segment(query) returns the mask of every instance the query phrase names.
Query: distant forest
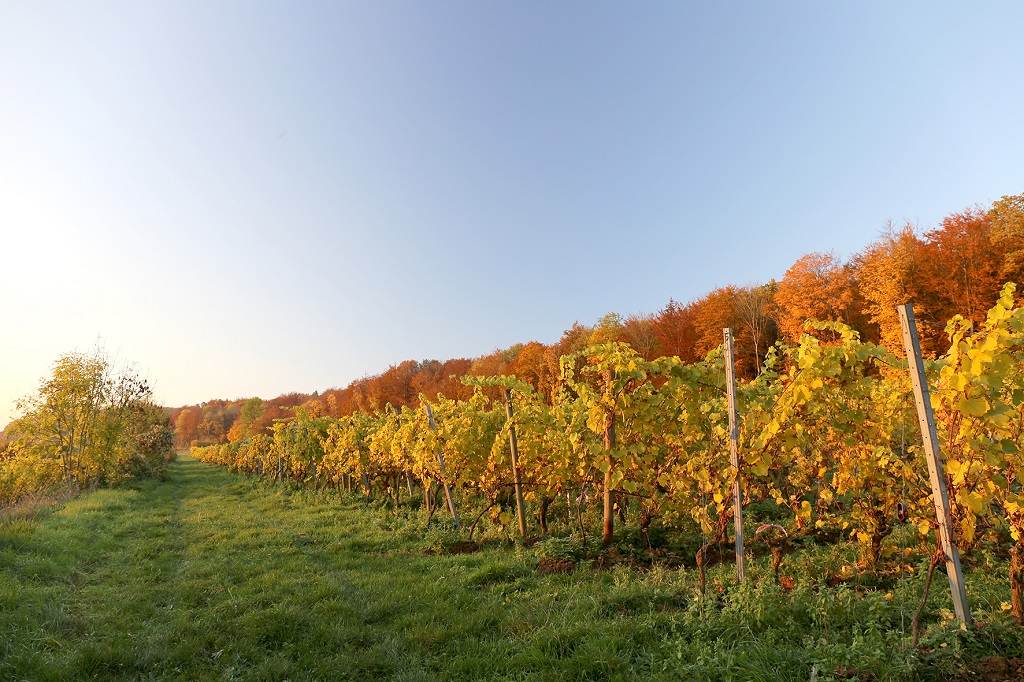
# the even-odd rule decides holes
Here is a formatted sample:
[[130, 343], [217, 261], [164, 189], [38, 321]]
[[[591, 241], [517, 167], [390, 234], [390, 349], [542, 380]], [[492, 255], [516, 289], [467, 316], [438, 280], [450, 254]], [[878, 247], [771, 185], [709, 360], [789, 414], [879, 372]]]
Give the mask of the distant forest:
[[646, 359], [672, 355], [696, 363], [721, 344], [723, 327], [735, 329], [738, 372], [749, 379], [757, 375], [768, 349], [778, 343], [796, 343], [809, 319], [842, 321], [858, 330], [864, 340], [880, 343], [898, 353], [902, 347], [897, 305], [912, 300], [925, 353], [934, 357], [946, 349], [945, 321], [958, 314], [979, 323], [1006, 281], [1024, 282], [1024, 196], [1005, 196], [989, 207], [975, 206], [945, 217], [936, 228], [921, 232], [910, 224], [887, 226], [876, 240], [844, 262], [831, 252], [802, 255], [778, 280], [752, 286], [723, 286], [685, 304], [672, 300], [658, 312], [623, 316], [611, 312], [590, 326], [574, 323], [555, 344], [522, 343], [476, 358], [401, 362], [376, 375], [357, 379], [347, 386], [312, 394], [291, 393], [272, 399], [215, 400], [171, 410], [178, 445], [209, 444], [240, 440], [270, 430], [275, 420], [290, 418], [293, 408], [303, 405], [314, 415], [345, 416], [357, 411], [374, 412], [388, 405], [414, 407], [422, 394], [432, 400], [440, 393], [450, 398], [467, 398], [473, 391], [460, 382], [463, 375], [514, 375], [528, 382], [550, 400], [557, 390], [560, 357], [595, 344], [611, 341], [627, 342]]

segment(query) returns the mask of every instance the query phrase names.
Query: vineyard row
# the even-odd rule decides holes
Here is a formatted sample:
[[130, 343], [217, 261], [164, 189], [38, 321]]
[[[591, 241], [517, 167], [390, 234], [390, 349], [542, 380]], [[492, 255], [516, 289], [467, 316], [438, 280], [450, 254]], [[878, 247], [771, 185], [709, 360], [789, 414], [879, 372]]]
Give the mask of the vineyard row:
[[[475, 391], [467, 400], [439, 399], [421, 409], [391, 408], [334, 419], [297, 407], [294, 418], [276, 423], [272, 435], [257, 435], [237, 443], [193, 448], [194, 457], [261, 476], [321, 486], [359, 487], [368, 498], [381, 488], [397, 499], [399, 485], [413, 494], [414, 480], [424, 489], [427, 508], [433, 513], [430, 491], [437, 487], [457, 524], [459, 503], [478, 511], [471, 530], [489, 509], [499, 524], [512, 524], [518, 482], [524, 502], [536, 506], [542, 532], [547, 532], [547, 507], [559, 497], [581, 500], [594, 489], [603, 492], [604, 541], [614, 542], [615, 512], [629, 506], [645, 536], [653, 522], [704, 539], [696, 560], [702, 568], [708, 546], [726, 539], [738, 471], [742, 478], [742, 505], [763, 502], [779, 505], [788, 535], [839, 532], [859, 543], [866, 566], [884, 561], [883, 543], [900, 523], [913, 525], [919, 546], [938, 542], [935, 507], [906, 357], [863, 340], [841, 322], [810, 322], [798, 346], [772, 348], [758, 378], [736, 385], [738, 467], [731, 465], [726, 353], [720, 348], [693, 365], [670, 356], [647, 361], [622, 342], [599, 345], [561, 358], [559, 392], [550, 406], [529, 384], [512, 376], [466, 378]], [[949, 496], [950, 522], [959, 552], [968, 556], [986, 536], [1010, 545], [1010, 581], [1013, 615], [1024, 625], [1024, 308], [1014, 306], [1014, 285], [1009, 283], [979, 329], [957, 316], [948, 322], [949, 351], [925, 364]], [[579, 531], [587, 531], [577, 502]]]

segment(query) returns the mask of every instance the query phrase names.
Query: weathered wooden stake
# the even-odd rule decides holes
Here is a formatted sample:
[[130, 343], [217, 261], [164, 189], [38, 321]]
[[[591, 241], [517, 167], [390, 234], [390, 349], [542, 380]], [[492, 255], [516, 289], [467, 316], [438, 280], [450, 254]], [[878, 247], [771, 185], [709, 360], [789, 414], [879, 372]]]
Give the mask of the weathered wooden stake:
[[[409, 471], [405, 469], [405, 477], [410, 498], [412, 498], [414, 494], [413, 489], [413, 484], [411, 475]], [[396, 419], [400, 419], [400, 412], [398, 408], [394, 406], [392, 406]]]
[[956, 615], [961, 622], [968, 624], [972, 623], [959, 556], [954, 540], [950, 511], [950, 506], [943, 461], [938, 440], [916, 324], [911, 302], [896, 307], [899, 314], [926, 458], [928, 466], [940, 542], [945, 556], [947, 573]]
[[[611, 489], [612, 471], [614, 464], [612, 452], [616, 445], [615, 416], [614, 411], [606, 414], [604, 437], [604, 446], [606, 453], [608, 465], [604, 478], [603, 503], [603, 535], [602, 540], [603, 546], [608, 547], [614, 542], [614, 506], [616, 499], [616, 493]], [[612, 384], [615, 378], [615, 370], [610, 368], [606, 372], [606, 380], [609, 392], [612, 392]]]
[[518, 451], [516, 430], [513, 421], [513, 411], [511, 391], [506, 388], [505, 393], [507, 418], [510, 423], [510, 432], [509, 436], [515, 494], [516, 498], [518, 520], [522, 537], [526, 538], [526, 527], [525, 508], [522, 491], [521, 478], [518, 459]]
[[370, 483], [368, 476], [365, 471], [361, 471], [361, 476], [362, 484], [366, 498], [369, 499], [372, 497], [372, 491]]
[[304, 441], [303, 446], [308, 450], [310, 465], [312, 470], [314, 483], [314, 492], [318, 493], [319, 486], [318, 469], [315, 459], [314, 451], [310, 447], [308, 428], [304, 423], [303, 426]]
[[[443, 488], [445, 493], [446, 501], [453, 519], [456, 528], [461, 527], [452, 495], [451, 489], [447, 481], [446, 468], [443, 453], [439, 448], [438, 455], [439, 465]], [[436, 427], [434, 421], [430, 405], [427, 402], [426, 408], [430, 429], [436, 432]]]
[[736, 565], [738, 581], [742, 583], [745, 577], [744, 537], [742, 514], [742, 497], [739, 458], [738, 454], [739, 432], [736, 403], [736, 392], [733, 331], [731, 328], [723, 328], [726, 371], [726, 382], [729, 424], [729, 442], [731, 467], [735, 476], [733, 490]]

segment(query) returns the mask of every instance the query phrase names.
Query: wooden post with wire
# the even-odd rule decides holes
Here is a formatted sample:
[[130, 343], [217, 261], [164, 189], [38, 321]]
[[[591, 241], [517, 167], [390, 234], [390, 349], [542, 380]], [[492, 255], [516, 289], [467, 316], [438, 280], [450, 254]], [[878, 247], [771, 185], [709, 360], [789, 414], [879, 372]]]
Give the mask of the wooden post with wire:
[[519, 466], [518, 448], [516, 430], [513, 421], [513, 410], [511, 390], [505, 389], [506, 410], [507, 418], [510, 424], [509, 438], [514, 485], [517, 508], [517, 515], [522, 538], [526, 536], [526, 527], [525, 508], [522, 491], [521, 476]]
[[[611, 486], [612, 476], [612, 471], [614, 464], [612, 453], [616, 446], [616, 435], [615, 414], [613, 410], [605, 413], [604, 434], [604, 448], [608, 466], [604, 474], [603, 507], [603, 531], [602, 542], [605, 547], [612, 545], [614, 537], [614, 508], [617, 497]], [[605, 370], [605, 380], [608, 391], [614, 396], [612, 385], [615, 379], [615, 371], [612, 367]]]
[[926, 459], [928, 466], [941, 548], [945, 556], [946, 568], [956, 615], [961, 622], [968, 624], [972, 623], [959, 556], [954, 540], [946, 478], [931, 403], [916, 324], [911, 303], [896, 306], [900, 319]]
[[743, 583], [745, 576], [744, 538], [742, 514], [742, 496], [738, 450], [739, 432], [736, 403], [736, 389], [734, 359], [734, 340], [732, 328], [723, 328], [729, 429], [729, 443], [731, 467], [734, 474], [733, 495], [736, 563], [738, 582]]
[[[408, 490], [410, 499], [414, 496], [412, 478], [410, 473], [407, 468], [405, 471], [405, 476]], [[400, 412], [398, 407], [392, 406], [392, 409], [396, 418], [400, 424]]]
[[[451, 489], [447, 480], [445, 462], [443, 453], [439, 448], [438, 452], [439, 468], [441, 479], [448, 507], [453, 519], [456, 528], [460, 528], [460, 523], [452, 495]], [[429, 402], [426, 405], [426, 411], [431, 431], [436, 431], [436, 427], [434, 421], [431, 408]]]

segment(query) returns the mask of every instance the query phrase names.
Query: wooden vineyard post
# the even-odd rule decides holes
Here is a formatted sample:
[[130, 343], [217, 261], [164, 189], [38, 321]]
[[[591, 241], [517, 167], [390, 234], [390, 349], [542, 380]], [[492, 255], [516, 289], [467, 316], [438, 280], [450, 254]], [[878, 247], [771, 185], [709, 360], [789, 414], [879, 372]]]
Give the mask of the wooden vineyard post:
[[314, 492], [317, 493], [319, 488], [319, 472], [312, 449], [309, 446], [309, 442], [308, 427], [303, 423], [304, 446], [309, 454], [309, 459], [314, 481]]
[[[405, 476], [408, 490], [410, 498], [414, 496], [412, 478], [409, 471], [405, 469]], [[397, 407], [392, 406], [396, 419], [400, 419], [400, 413]]]
[[729, 425], [729, 445], [731, 466], [734, 474], [733, 494], [736, 564], [738, 582], [742, 583], [745, 577], [744, 536], [742, 514], [742, 496], [738, 450], [739, 432], [736, 403], [736, 386], [735, 377], [733, 332], [731, 328], [723, 328], [726, 375], [726, 383]]
[[361, 442], [357, 446], [357, 453], [359, 457], [361, 480], [365, 497], [368, 501], [372, 499], [372, 490], [370, 482], [363, 463], [363, 448]]
[[430, 514], [432, 512], [431, 491], [432, 484], [428, 478], [425, 475], [422, 480], [422, 484], [424, 493], [424, 502], [426, 511]]
[[896, 306], [899, 313], [924, 449], [927, 461], [941, 548], [945, 556], [947, 573], [956, 615], [961, 622], [970, 625], [972, 621], [967, 599], [959, 555], [954, 541], [945, 471], [938, 440], [916, 324], [911, 303]]
[[368, 476], [365, 471], [361, 471], [361, 479], [365, 495], [368, 500], [372, 498], [372, 491], [370, 483]]
[[510, 389], [505, 389], [506, 409], [507, 418], [510, 423], [510, 430], [509, 435], [514, 484], [517, 508], [517, 512], [518, 520], [522, 537], [526, 538], [526, 527], [525, 508], [522, 491], [521, 476], [519, 467], [517, 438], [515, 426], [512, 422], [513, 418], [513, 413], [512, 398]]
[[[604, 433], [604, 448], [607, 458], [608, 466], [604, 476], [603, 505], [603, 546], [607, 547], [612, 544], [614, 537], [614, 507], [616, 500], [616, 494], [611, 490], [612, 470], [614, 462], [612, 453], [616, 446], [615, 412], [606, 413]], [[615, 370], [610, 368], [606, 372], [606, 380], [609, 392], [612, 392], [612, 384], [615, 379]]]
[[[438, 452], [438, 457], [440, 472], [442, 479], [442, 483], [448, 507], [453, 519], [456, 528], [461, 527], [452, 495], [451, 489], [447, 481], [446, 469], [443, 452], [439, 449]], [[430, 430], [436, 431], [436, 427], [434, 421], [430, 405], [427, 402], [426, 407]]]

